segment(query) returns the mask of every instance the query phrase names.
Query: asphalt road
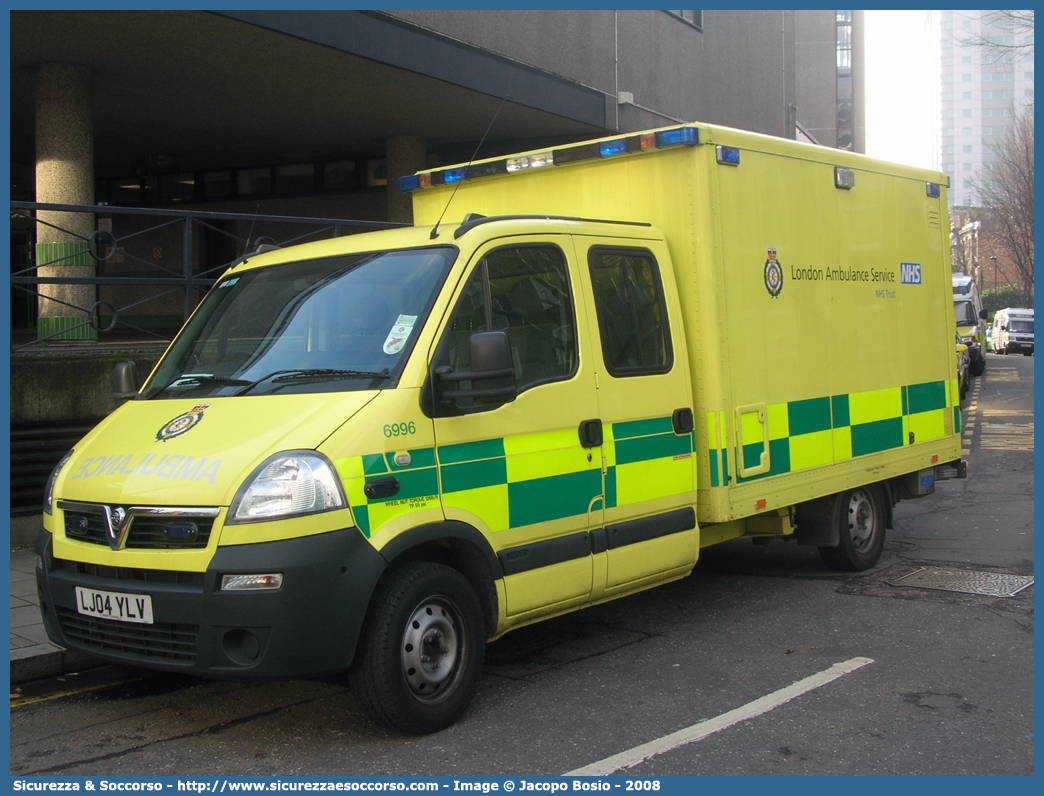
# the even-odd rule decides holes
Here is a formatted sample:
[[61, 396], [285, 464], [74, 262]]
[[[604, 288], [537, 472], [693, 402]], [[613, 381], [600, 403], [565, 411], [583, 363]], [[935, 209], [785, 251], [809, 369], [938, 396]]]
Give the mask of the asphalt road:
[[[11, 710], [11, 774], [116, 775], [555, 775], [581, 770], [622, 753], [629, 776], [702, 775], [1028, 775], [1033, 773], [1033, 586], [1012, 597], [980, 596], [916, 587], [917, 578], [1006, 585], [1033, 572], [1033, 358], [989, 356], [986, 376], [977, 380], [964, 412], [969, 479], [941, 482], [933, 496], [899, 504], [882, 562], [868, 573], [848, 577], [827, 571], [815, 550], [780, 541], [761, 546], [739, 541], [707, 549], [691, 578], [511, 634], [491, 646], [479, 696], [457, 726], [427, 737], [405, 737], [376, 729], [361, 715], [341, 678], [250, 685], [158, 676], [118, 683], [112, 669], [82, 674], [31, 687]], [[731, 712], [848, 660], [853, 669], [765, 711], [729, 724]], [[687, 744], [663, 738], [698, 724]]]

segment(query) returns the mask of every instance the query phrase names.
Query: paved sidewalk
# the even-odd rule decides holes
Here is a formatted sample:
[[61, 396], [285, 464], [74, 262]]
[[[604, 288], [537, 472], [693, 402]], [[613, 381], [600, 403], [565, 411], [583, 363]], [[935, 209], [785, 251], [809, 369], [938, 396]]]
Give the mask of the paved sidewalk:
[[11, 598], [10, 621], [11, 659], [11, 686], [31, 680], [54, 676], [98, 665], [97, 661], [81, 653], [68, 651], [53, 644], [49, 641], [42, 624], [34, 571], [36, 559], [35, 553], [30, 550], [11, 551]]

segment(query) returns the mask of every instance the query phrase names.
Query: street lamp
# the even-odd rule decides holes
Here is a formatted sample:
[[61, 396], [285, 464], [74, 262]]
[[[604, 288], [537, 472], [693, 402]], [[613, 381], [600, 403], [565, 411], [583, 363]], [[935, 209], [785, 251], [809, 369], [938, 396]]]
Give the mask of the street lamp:
[[989, 258], [992, 262], [994, 270], [994, 278], [995, 286], [994, 284], [995, 295], [998, 288], [997, 277], [997, 256], [990, 256]]

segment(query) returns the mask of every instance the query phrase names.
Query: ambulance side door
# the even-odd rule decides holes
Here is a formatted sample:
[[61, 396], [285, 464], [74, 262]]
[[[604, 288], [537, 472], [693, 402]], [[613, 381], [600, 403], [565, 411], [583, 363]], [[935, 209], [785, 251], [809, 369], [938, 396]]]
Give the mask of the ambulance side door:
[[605, 498], [602, 529], [591, 532], [596, 556], [605, 551], [607, 594], [679, 574], [693, 565], [699, 548], [695, 517], [695, 472], [692, 397], [684, 330], [666, 246], [662, 241], [575, 237], [578, 261], [586, 268], [584, 287], [593, 338], [601, 346], [595, 363], [598, 385], [598, 410], [603, 430]]
[[[568, 236], [543, 236], [519, 236], [492, 242], [477, 251], [432, 358], [428, 383], [435, 383], [432, 400], [441, 497], [446, 518], [470, 524], [486, 535], [503, 566], [507, 616], [555, 611], [587, 600], [592, 591], [591, 512], [601, 507], [601, 447], [581, 445], [580, 427], [598, 417], [591, 357], [582, 358], [579, 352], [590, 350], [586, 309], [575, 300], [576, 266]], [[460, 381], [458, 374], [475, 372], [471, 346], [475, 332], [504, 331], [508, 340], [516, 396], [507, 402], [494, 398], [458, 397], [460, 393], [483, 386], [496, 392], [505, 380]], [[438, 399], [448, 392], [458, 396]]]

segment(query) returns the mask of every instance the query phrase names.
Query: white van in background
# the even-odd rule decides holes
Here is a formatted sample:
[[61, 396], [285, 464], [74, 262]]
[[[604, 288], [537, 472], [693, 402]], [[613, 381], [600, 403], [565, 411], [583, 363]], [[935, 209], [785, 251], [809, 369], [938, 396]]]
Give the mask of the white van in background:
[[1020, 352], [1027, 356], [1032, 355], [1034, 350], [1034, 310], [1022, 308], [1004, 308], [995, 314], [991, 339], [991, 347], [994, 352], [1004, 354]]

